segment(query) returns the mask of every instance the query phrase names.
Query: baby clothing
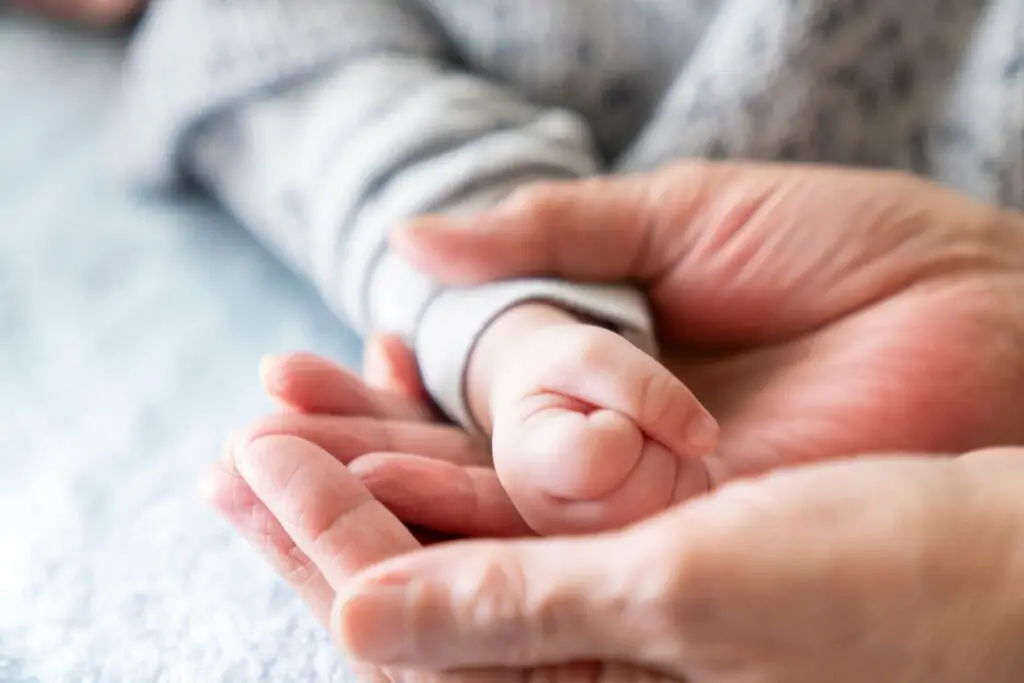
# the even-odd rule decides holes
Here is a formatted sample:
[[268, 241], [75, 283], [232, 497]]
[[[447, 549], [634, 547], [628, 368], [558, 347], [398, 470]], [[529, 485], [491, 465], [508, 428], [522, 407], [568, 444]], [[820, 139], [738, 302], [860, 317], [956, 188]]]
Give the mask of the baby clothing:
[[399, 332], [415, 348], [428, 391], [451, 416], [468, 425], [462, 389], [466, 361], [477, 336], [491, 319], [515, 302], [538, 299], [558, 302], [606, 322], [646, 349], [652, 347], [651, 323], [643, 296], [626, 286], [584, 286], [550, 280], [528, 280], [462, 289], [442, 288], [387, 250], [387, 232], [405, 219], [426, 212], [464, 213], [492, 205], [527, 182], [649, 170], [685, 158], [792, 160], [901, 168], [924, 174], [986, 202], [1024, 208], [1024, 3], [1019, 0], [335, 0], [154, 0], [131, 48], [126, 75], [119, 157], [133, 180], [161, 187], [189, 178], [202, 184], [260, 238], [315, 284], [327, 302], [358, 329]]

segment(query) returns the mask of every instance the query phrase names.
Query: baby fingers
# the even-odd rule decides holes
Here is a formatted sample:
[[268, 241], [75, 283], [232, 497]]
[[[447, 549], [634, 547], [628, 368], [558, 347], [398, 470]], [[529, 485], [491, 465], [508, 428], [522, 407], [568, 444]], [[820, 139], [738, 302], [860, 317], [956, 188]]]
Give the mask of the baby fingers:
[[530, 368], [520, 368], [506, 384], [495, 406], [494, 449], [495, 467], [512, 500], [531, 527], [539, 533], [584, 532], [620, 527], [644, 518], [708, 488], [706, 471], [700, 456], [708, 455], [717, 443], [717, 424], [689, 390], [663, 366], [615, 333], [599, 328], [581, 325], [577, 327], [561, 327], [543, 352], [532, 344], [539, 339], [544, 346], [543, 333], [531, 341]]

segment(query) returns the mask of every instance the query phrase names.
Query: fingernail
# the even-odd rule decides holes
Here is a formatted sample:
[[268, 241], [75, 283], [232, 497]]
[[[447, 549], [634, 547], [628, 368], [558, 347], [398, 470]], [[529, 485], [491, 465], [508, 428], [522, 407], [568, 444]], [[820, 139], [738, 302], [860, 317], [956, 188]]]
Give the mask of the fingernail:
[[719, 433], [719, 426], [716, 420], [708, 413], [702, 412], [692, 420], [688, 428], [687, 433], [688, 441], [695, 447], [701, 449], [711, 449], [717, 444]]
[[406, 616], [407, 592], [404, 588], [383, 586], [364, 589], [350, 594], [343, 599], [337, 613], [337, 631], [339, 643], [350, 656], [363, 662], [379, 665], [389, 665], [399, 663], [411, 655], [408, 629], [410, 625]]

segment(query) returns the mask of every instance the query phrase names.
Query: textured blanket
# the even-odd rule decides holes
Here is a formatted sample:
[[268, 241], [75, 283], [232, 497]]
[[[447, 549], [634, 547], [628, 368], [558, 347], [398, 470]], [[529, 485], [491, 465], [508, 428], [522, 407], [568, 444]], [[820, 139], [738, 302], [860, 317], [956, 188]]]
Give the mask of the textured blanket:
[[224, 431], [271, 408], [259, 395], [255, 368], [261, 354], [305, 347], [351, 363], [358, 353], [357, 343], [296, 279], [220, 213], [197, 198], [144, 199], [131, 195], [103, 170], [105, 124], [115, 96], [122, 44], [114, 37], [91, 35], [8, 16], [0, 9], [0, 683], [247, 683], [344, 681], [346, 674], [326, 638], [283, 583], [196, 498], [194, 482], [201, 467], [216, 456]]

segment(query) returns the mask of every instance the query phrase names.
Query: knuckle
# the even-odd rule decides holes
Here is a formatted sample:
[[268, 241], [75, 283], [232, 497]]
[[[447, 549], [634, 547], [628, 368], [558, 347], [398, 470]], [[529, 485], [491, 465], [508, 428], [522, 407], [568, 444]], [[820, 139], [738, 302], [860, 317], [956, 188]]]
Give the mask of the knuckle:
[[302, 552], [269, 511], [263, 506], [254, 505], [250, 508], [245, 534], [249, 539], [270, 561], [277, 569], [282, 578], [295, 588], [300, 590], [319, 576], [319, 569], [304, 552]]
[[[648, 549], [648, 560], [641, 563], [642, 570], [634, 574], [630, 586], [630, 601], [623, 614], [623, 619], [644, 633], [643, 640], [649, 644], [647, 655], [661, 661], [678, 661], [682, 643], [707, 635], [714, 626], [715, 620], [723, 616], [722, 606], [729, 606], [729, 590], [722, 591], [731, 568], [721, 560], [736, 548], [726, 541], [723, 545], [722, 535], [701, 524], [700, 515], [682, 512], [645, 529], [642, 546]], [[699, 508], [703, 504], [695, 502], [689, 509]]]
[[309, 514], [302, 515], [296, 527], [304, 530], [311, 548], [315, 549], [315, 556], [327, 558], [327, 562], [335, 563], [341, 566], [345, 565], [344, 559], [352, 552], [353, 537], [351, 533], [346, 533], [346, 528], [353, 518], [357, 518], [367, 506], [375, 504], [374, 500], [367, 491], [366, 495], [352, 505], [333, 515]]
[[282, 551], [273, 552], [279, 559], [283, 577], [288, 584], [299, 590], [312, 583], [320, 574], [318, 567], [313, 563], [311, 559], [294, 544], [290, 545]]
[[[729, 483], [717, 496], [690, 504], [674, 520], [674, 539], [670, 545], [669, 561], [657, 565], [638, 593], [650, 612], [649, 620], [654, 629], [673, 634], [676, 642], [688, 639], [712, 637], [722, 629], [731, 609], [738, 609], [742, 606], [735, 602], [737, 590], [741, 589], [749, 575], [747, 563], [758, 556], [750, 547], [764, 544], [762, 539], [774, 529], [792, 528], [788, 521], [777, 519], [779, 511], [778, 501], [767, 488], [752, 480]], [[665, 538], [666, 528], [652, 528], [652, 539]]]
[[522, 618], [524, 605], [524, 579], [521, 569], [516, 562], [506, 556], [503, 560], [490, 563], [480, 575], [479, 580], [474, 589], [472, 604], [475, 616], [482, 622], [514, 625]]
[[514, 555], [495, 545], [488, 554], [492, 558], [476, 571], [464, 573], [467, 578], [465, 584], [454, 588], [459, 594], [453, 596], [460, 610], [459, 623], [476, 630], [483, 640], [484, 651], [511, 651], [512, 656], [527, 658], [532, 648], [534, 630], [529, 626], [533, 622], [535, 606], [529, 604], [524, 573], [521, 565]]

